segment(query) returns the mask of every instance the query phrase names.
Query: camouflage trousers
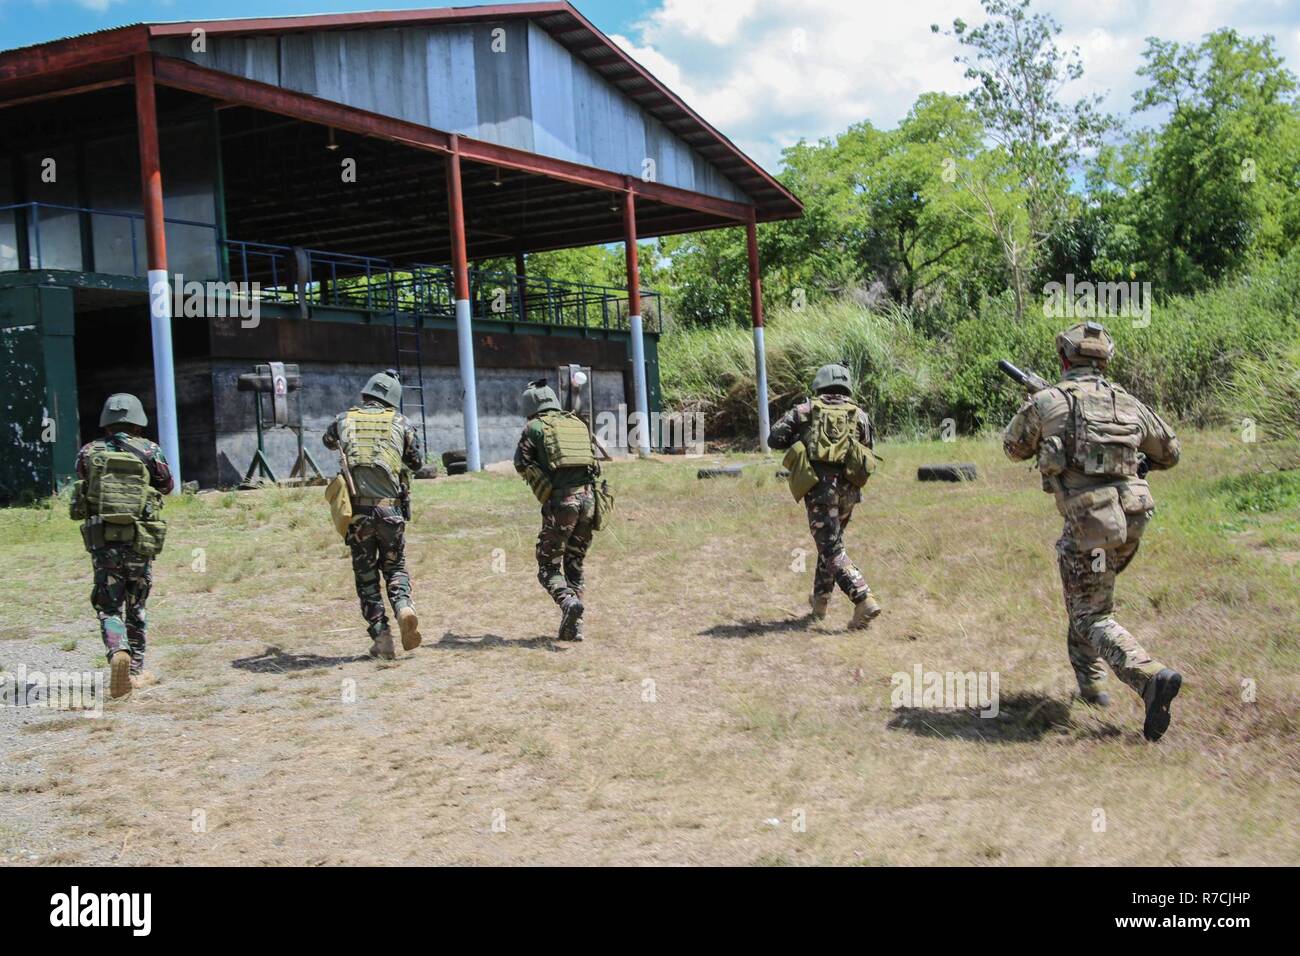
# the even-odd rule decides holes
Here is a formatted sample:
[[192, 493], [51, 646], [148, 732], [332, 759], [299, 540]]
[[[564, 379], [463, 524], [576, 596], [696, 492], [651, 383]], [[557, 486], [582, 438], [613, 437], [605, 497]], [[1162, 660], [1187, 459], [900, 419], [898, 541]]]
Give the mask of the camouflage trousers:
[[594, 534], [595, 495], [592, 487], [588, 485], [570, 489], [556, 490], [542, 506], [543, 524], [536, 543], [536, 558], [538, 566], [538, 580], [558, 605], [573, 594], [581, 596], [584, 586], [583, 563]]
[[1056, 545], [1068, 622], [1068, 654], [1080, 688], [1085, 695], [1098, 692], [1105, 677], [1104, 660], [1119, 679], [1140, 694], [1144, 692], [1149, 678], [1163, 668], [1113, 616], [1116, 577], [1129, 563], [1138, 550], [1141, 536], [1150, 517], [1147, 513], [1126, 515], [1128, 526], [1126, 541], [1117, 547], [1089, 552], [1082, 551], [1073, 539], [1068, 525]]
[[843, 536], [856, 505], [861, 499], [860, 491], [838, 473], [823, 476], [804, 498], [810, 528], [818, 553], [818, 557], [812, 592], [817, 596], [831, 595], [836, 585], [856, 603], [871, 592], [862, 574], [845, 552]]
[[404, 545], [404, 520], [399, 509], [390, 507], [376, 507], [373, 514], [354, 518], [344, 540], [350, 548], [356, 588], [362, 615], [367, 623], [369, 635], [374, 638], [388, 626], [380, 583], [381, 574], [385, 584], [389, 601], [395, 614], [410, 603], [410, 581], [405, 562]]
[[145, 658], [147, 625], [146, 606], [152, 583], [151, 559], [139, 555], [129, 547], [117, 545], [92, 550], [93, 582], [91, 601], [98, 615], [103, 643], [108, 657], [121, 650], [127, 650], [131, 656], [131, 674], [141, 674]]

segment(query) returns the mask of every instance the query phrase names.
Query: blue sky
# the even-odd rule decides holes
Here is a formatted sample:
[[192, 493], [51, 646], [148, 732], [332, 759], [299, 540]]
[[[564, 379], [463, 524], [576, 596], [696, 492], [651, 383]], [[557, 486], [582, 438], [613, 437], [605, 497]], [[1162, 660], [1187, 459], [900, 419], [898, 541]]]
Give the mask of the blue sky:
[[[897, 123], [920, 93], [932, 90], [959, 92], [965, 88], [952, 39], [930, 33], [932, 22], [948, 26], [955, 16], [976, 23], [981, 17], [978, 0], [665, 0], [575, 0], [579, 9], [737, 144], [770, 169], [777, 169], [781, 149], [799, 140], [829, 136], [865, 119], [885, 128]], [[1034, 8], [1052, 13], [1064, 28], [1063, 43], [1080, 48], [1086, 74], [1068, 93], [1104, 92], [1108, 109], [1127, 115], [1138, 80], [1135, 74], [1147, 36], [1190, 42], [1217, 28], [1230, 25], [1249, 35], [1272, 34], [1293, 72], [1300, 72], [1300, 0], [1035, 0]], [[0, 50], [141, 20], [183, 20], [426, 7], [451, 4], [344, 0], [0, 0]]]

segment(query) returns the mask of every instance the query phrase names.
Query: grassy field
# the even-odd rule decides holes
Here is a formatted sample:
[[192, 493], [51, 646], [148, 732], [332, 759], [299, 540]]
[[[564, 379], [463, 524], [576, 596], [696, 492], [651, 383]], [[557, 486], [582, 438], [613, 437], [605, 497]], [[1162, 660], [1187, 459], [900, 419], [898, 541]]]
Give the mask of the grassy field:
[[[1060, 522], [1029, 467], [1008, 463], [992, 441], [891, 444], [848, 533], [849, 547], [886, 609], [868, 633], [845, 633], [849, 605], [838, 595], [824, 625], [804, 617], [813, 559], [805, 520], [768, 463], [751, 455], [742, 478], [697, 481], [698, 460], [665, 459], [612, 466], [620, 506], [615, 527], [597, 537], [589, 562], [588, 641], [577, 646], [551, 643], [558, 615], [534, 578], [535, 503], [515, 476], [495, 473], [419, 483], [407, 549], [426, 645], [392, 663], [368, 661], [345, 549], [330, 527], [319, 489], [198, 495], [173, 504], [167, 550], [155, 566], [150, 663], [161, 682], [107, 707], [101, 719], [9, 707], [0, 724], [0, 862], [251, 864], [377, 863], [1068, 864], [1300, 864], [1300, 768], [1296, 750], [1300, 608], [1300, 485], [1294, 472], [1247, 478], [1261, 454], [1224, 433], [1186, 439], [1183, 466], [1152, 477], [1160, 511], [1119, 588], [1118, 616], [1154, 654], [1186, 675], [1170, 732], [1157, 746], [1142, 741], [1138, 700], [1113, 680], [1114, 706], [1103, 714], [1074, 701], [1052, 545]], [[86, 554], [62, 510], [0, 511], [0, 666], [102, 667]], [[891, 707], [891, 674], [924, 670], [998, 673], [1000, 713]], [[956, 486], [916, 483], [918, 463], [974, 460], [980, 480]]]

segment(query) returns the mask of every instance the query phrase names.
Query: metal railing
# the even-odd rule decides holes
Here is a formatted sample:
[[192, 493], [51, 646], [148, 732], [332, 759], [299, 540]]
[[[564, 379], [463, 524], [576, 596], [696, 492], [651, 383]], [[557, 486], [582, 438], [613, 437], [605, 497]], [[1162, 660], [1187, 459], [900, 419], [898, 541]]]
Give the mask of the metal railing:
[[[79, 269], [89, 253], [92, 260], [96, 255], [94, 222], [97, 217], [125, 221], [128, 228], [127, 240], [130, 247], [131, 271], [127, 275], [144, 276], [147, 271], [143, 249], [144, 232], [143, 228], [144, 214], [132, 211], [85, 207], [34, 201], [0, 206], [0, 228], [6, 227], [14, 229], [16, 268], [38, 269], [49, 268], [69, 268], [62, 262], [73, 247]], [[56, 244], [57, 237], [50, 236], [52, 213], [75, 213], [79, 219], [77, 235], [75, 241]], [[165, 224], [211, 230], [215, 262], [220, 263], [221, 248], [216, 224], [165, 216]], [[43, 220], [45, 224], [46, 242], [42, 237]], [[112, 237], [100, 235], [110, 241]]]
[[[213, 244], [212, 276], [192, 276], [197, 279], [218, 278], [243, 284], [243, 290], [257, 283], [256, 299], [286, 304], [302, 301], [312, 305], [362, 310], [377, 314], [409, 316], [417, 326], [427, 318], [454, 318], [453, 270], [447, 265], [399, 264], [387, 259], [241, 240], [220, 240], [217, 224], [167, 217], [166, 225], [210, 230]], [[0, 269], [82, 268], [92, 262], [95, 271], [144, 277], [144, 213], [37, 202], [0, 205], [0, 230], [13, 229], [16, 249], [13, 266], [0, 259]], [[576, 328], [615, 330], [628, 328], [628, 291], [622, 288], [470, 268], [471, 315], [476, 319]], [[645, 289], [641, 294], [643, 322], [647, 331], [661, 330], [661, 300], [659, 294]], [[96, 216], [126, 223], [124, 236], [94, 229]], [[79, 218], [75, 236], [69, 235], [65, 224], [54, 234], [54, 216], [74, 214]], [[117, 240], [129, 244], [128, 257]], [[112, 261], [104, 264], [99, 252]]]

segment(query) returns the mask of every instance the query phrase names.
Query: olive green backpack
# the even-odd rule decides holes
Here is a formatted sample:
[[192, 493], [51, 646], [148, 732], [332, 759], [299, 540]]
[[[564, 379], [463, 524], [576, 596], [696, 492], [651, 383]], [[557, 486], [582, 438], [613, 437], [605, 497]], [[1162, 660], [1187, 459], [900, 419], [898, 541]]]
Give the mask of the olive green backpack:
[[577, 416], [566, 412], [547, 414], [541, 419], [543, 439], [543, 464], [552, 475], [561, 469], [580, 468], [593, 469], [596, 463], [590, 433], [585, 422]]
[[149, 469], [140, 453], [134, 450], [111, 446], [90, 451], [86, 459], [87, 478], [74, 486], [70, 515], [74, 520], [84, 520], [82, 528], [83, 540], [88, 550], [115, 544], [128, 544], [142, 556], [151, 557], [162, 551], [167, 523], [161, 518], [163, 497], [151, 484]]

